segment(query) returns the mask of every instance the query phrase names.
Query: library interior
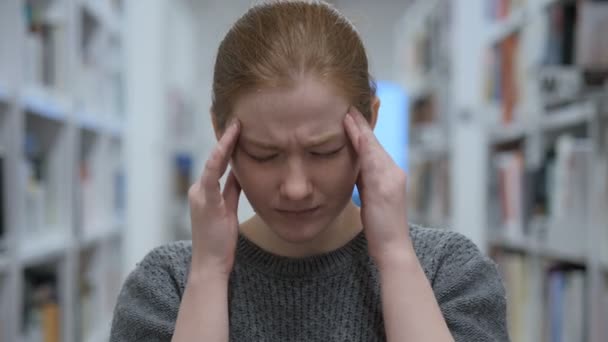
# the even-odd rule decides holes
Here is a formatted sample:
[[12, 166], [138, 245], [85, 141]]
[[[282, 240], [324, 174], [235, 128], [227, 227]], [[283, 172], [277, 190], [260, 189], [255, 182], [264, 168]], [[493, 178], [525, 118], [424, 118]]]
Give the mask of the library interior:
[[[608, 0], [327, 0], [353, 22], [364, 43], [381, 103], [375, 135], [392, 158], [407, 173], [407, 220], [420, 226], [457, 231], [473, 241], [497, 266], [506, 291], [508, 332], [512, 341], [608, 342]], [[217, 141], [209, 115], [216, 49], [229, 28], [256, 1], [248, 0], [0, 0], [0, 342], [108, 341], [117, 298], [128, 275], [151, 250], [165, 243], [192, 238], [188, 189], [198, 180]], [[255, 212], [242, 195], [237, 216], [243, 221]]]

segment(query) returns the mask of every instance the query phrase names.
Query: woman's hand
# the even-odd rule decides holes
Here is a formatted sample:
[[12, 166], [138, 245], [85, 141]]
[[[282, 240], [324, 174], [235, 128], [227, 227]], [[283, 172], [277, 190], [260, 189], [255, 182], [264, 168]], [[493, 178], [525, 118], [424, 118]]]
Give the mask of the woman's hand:
[[393, 258], [402, 258], [404, 254], [412, 251], [410, 241], [407, 214], [406, 174], [392, 159], [380, 144], [366, 120], [358, 110], [353, 107], [344, 120], [345, 129], [358, 156], [360, 169], [357, 184], [361, 200], [361, 217], [369, 246], [369, 253], [380, 266], [387, 263], [391, 263]]
[[188, 195], [190, 205], [192, 232], [192, 261], [191, 270], [194, 274], [214, 272], [228, 276], [232, 270], [238, 234], [238, 218], [237, 214], [238, 204], [241, 188], [232, 171], [228, 176], [223, 192], [220, 191], [219, 180], [225, 172], [239, 136], [240, 128], [238, 121], [234, 121], [226, 128], [206, 164], [202, 175], [198, 182], [192, 185], [189, 190]]
[[345, 118], [344, 122], [346, 130], [359, 157], [360, 170], [357, 184], [361, 198], [361, 217], [368, 242], [370, 256], [374, 259], [380, 272], [381, 284], [382, 307], [387, 341], [454, 341], [443, 317], [432, 288], [416, 256], [409, 235], [409, 228], [407, 220], [406, 175], [395, 163], [379, 143], [367, 122], [359, 112], [354, 109]]

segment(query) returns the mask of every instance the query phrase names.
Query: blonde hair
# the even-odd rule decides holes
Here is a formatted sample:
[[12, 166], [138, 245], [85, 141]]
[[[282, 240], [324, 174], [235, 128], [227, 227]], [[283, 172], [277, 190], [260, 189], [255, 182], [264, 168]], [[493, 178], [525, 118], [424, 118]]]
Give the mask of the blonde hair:
[[328, 81], [344, 96], [369, 120], [371, 116], [371, 101], [376, 91], [375, 83], [369, 73], [367, 55], [361, 39], [351, 22], [330, 5], [321, 1], [273, 1], [254, 6], [235, 22], [220, 44], [217, 53], [214, 71], [212, 102], [211, 110], [216, 127], [223, 130], [232, 113], [234, 103], [244, 93], [263, 87], [292, 86], [304, 76], [312, 76], [324, 81]]

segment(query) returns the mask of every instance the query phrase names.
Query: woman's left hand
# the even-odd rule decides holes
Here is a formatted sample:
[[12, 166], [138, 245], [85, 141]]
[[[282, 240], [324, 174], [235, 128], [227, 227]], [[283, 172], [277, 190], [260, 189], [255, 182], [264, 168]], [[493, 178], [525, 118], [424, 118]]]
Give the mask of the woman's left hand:
[[394, 258], [400, 258], [412, 251], [410, 241], [407, 214], [407, 177], [405, 173], [393, 160], [376, 138], [370, 126], [364, 117], [354, 106], [344, 119], [345, 128], [359, 159], [359, 172], [357, 184], [361, 201], [361, 217], [369, 248], [369, 253], [381, 267], [385, 264], [390, 264]]

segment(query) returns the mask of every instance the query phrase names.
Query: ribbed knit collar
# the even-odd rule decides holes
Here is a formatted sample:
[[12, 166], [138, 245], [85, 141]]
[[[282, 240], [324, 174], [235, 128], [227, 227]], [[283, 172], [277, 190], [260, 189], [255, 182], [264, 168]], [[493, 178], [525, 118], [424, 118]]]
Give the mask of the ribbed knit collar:
[[361, 260], [367, 257], [367, 241], [362, 231], [347, 243], [343, 246], [333, 251], [318, 255], [299, 258], [280, 256], [264, 250], [241, 234], [239, 236], [237, 251], [237, 261], [248, 266], [254, 267], [257, 270], [271, 275], [291, 277], [305, 277], [317, 276], [334, 273], [347, 266], [352, 264], [354, 260]]

